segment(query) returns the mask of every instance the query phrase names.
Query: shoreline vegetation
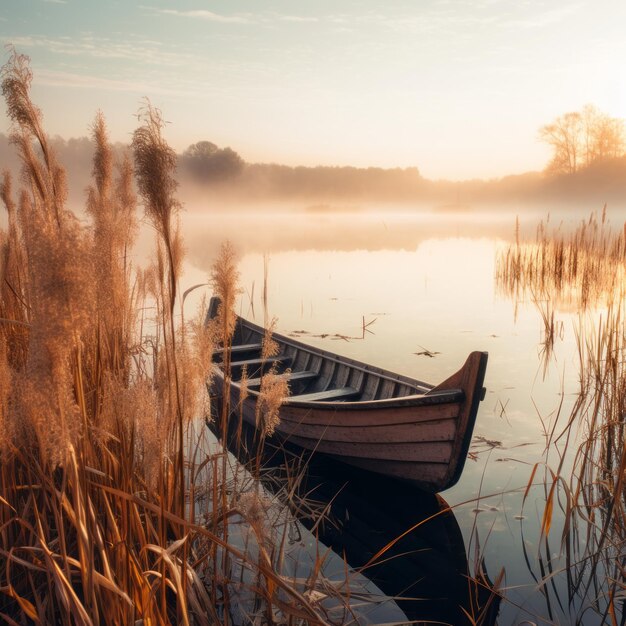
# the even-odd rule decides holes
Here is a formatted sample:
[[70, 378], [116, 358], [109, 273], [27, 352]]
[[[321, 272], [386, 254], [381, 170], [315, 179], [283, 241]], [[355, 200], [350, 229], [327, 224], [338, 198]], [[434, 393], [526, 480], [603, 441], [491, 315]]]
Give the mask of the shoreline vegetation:
[[526, 561], [545, 603], [550, 620], [566, 614], [572, 623], [586, 623], [586, 615], [594, 614], [600, 624], [623, 625], [626, 618], [624, 552], [626, 536], [626, 336], [624, 329], [626, 298], [626, 224], [610, 225], [605, 207], [601, 214], [593, 213], [572, 231], [546, 221], [538, 225], [535, 241], [520, 239], [518, 223], [515, 242], [500, 254], [497, 263], [496, 283], [501, 290], [517, 302], [528, 300], [534, 303], [543, 322], [540, 350], [544, 378], [555, 361], [555, 346], [562, 338], [563, 323], [555, 313], [563, 303], [579, 313], [573, 324], [579, 385], [570, 412], [559, 410], [543, 421], [545, 447], [542, 459], [533, 466], [524, 497], [524, 503], [534, 482], [543, 490], [543, 510], [536, 565]]
[[[0, 74], [12, 130], [11, 140], [22, 162], [22, 190], [14, 190], [10, 174], [3, 174], [0, 196], [8, 214], [8, 229], [1, 234], [2, 280], [0, 295], [0, 619], [7, 624], [225, 624], [236, 623], [327, 624], [333, 617], [328, 598], [346, 621], [355, 621], [348, 568], [344, 583], [325, 584], [322, 554], [314, 560], [305, 579], [282, 574], [288, 523], [273, 527], [264, 494], [231, 469], [226, 452], [208, 445], [205, 419], [210, 415], [206, 388], [213, 347], [229, 344], [233, 311], [224, 306], [217, 325], [205, 326], [202, 313], [187, 319], [179, 281], [184, 249], [178, 226], [174, 153], [165, 141], [160, 113], [148, 104], [141, 111], [130, 155], [117, 162], [108, 142], [104, 115], [97, 113], [92, 130], [94, 150], [86, 210], [91, 219], [86, 224], [68, 210], [65, 174], [44, 131], [41, 112], [30, 99], [31, 72], [28, 58], [14, 51]], [[215, 293], [233, 307], [237, 277], [232, 248], [225, 244], [209, 279]], [[140, 199], [156, 241], [153, 262], [146, 268], [133, 267], [130, 252], [139, 228], [136, 208]], [[242, 519], [244, 530], [235, 538], [233, 530]]]

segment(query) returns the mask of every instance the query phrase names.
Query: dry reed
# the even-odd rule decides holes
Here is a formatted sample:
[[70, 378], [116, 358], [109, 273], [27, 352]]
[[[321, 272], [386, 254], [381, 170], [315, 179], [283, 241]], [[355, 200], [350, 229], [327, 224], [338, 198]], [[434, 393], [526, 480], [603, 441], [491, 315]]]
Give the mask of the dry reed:
[[[2, 89], [11, 123], [11, 139], [23, 162], [22, 184], [26, 187], [16, 202], [8, 174], [3, 177], [0, 194], [8, 213], [8, 232], [2, 234], [0, 315], [0, 618], [7, 623], [84, 624], [228, 624], [229, 564], [254, 569], [266, 582], [252, 591], [268, 607], [278, 607], [286, 623], [324, 623], [320, 611], [289, 582], [277, 574], [271, 561], [254, 559], [227, 541], [227, 522], [235, 509], [229, 499], [217, 496], [207, 504], [215, 523], [208, 527], [195, 522], [197, 494], [228, 493], [225, 474], [189, 426], [207, 410], [200, 392], [208, 375], [214, 338], [199, 320], [174, 322], [183, 249], [176, 221], [174, 154], [163, 137], [160, 114], [148, 105], [133, 138], [136, 180], [145, 210], [158, 236], [156, 262], [145, 272], [132, 268], [129, 259], [137, 224], [130, 160], [121, 163], [117, 180], [103, 116], [99, 113], [92, 129], [96, 151], [87, 207], [92, 222], [84, 225], [65, 207], [64, 174], [43, 131], [41, 114], [30, 98], [31, 73], [27, 57], [13, 51], [2, 71]], [[146, 331], [150, 321], [144, 315], [149, 299], [156, 312], [151, 336]], [[224, 273], [232, 278], [234, 270], [227, 253]]]
[[279, 410], [284, 401], [288, 398], [289, 392], [288, 383], [286, 377], [277, 373], [274, 369], [270, 369], [262, 378], [259, 396], [257, 400], [257, 410], [256, 414], [257, 426], [261, 426], [262, 430], [266, 436], [272, 435], [279, 422]]
[[[626, 591], [626, 421], [626, 334], [624, 330], [626, 295], [624, 280], [626, 273], [626, 241], [624, 229], [611, 230], [605, 207], [599, 219], [593, 215], [568, 236], [559, 229], [549, 234], [545, 225], [540, 225], [536, 242], [524, 245], [517, 240], [499, 259], [497, 279], [502, 290], [517, 298], [539, 293], [543, 303], [540, 311], [549, 341], [553, 342], [555, 333], [554, 308], [563, 302], [578, 309], [579, 315], [574, 328], [578, 357], [579, 389], [570, 411], [563, 424], [559, 410], [552, 426], [546, 431], [545, 474], [545, 505], [541, 525], [542, 540], [538, 556], [539, 572], [533, 574], [546, 600], [549, 616], [555, 619], [557, 609], [577, 623], [584, 623], [586, 611], [593, 611], [601, 624], [623, 624], [625, 612], [623, 598]], [[559, 556], [551, 549], [550, 538], [558, 510], [562, 520]], [[565, 579], [566, 597], [562, 598], [555, 583], [557, 575]], [[530, 477], [524, 500], [539, 469], [537, 463]], [[556, 454], [556, 466], [551, 468], [551, 461]], [[544, 346], [544, 352], [549, 355], [551, 347]], [[571, 466], [569, 476], [565, 468]]]

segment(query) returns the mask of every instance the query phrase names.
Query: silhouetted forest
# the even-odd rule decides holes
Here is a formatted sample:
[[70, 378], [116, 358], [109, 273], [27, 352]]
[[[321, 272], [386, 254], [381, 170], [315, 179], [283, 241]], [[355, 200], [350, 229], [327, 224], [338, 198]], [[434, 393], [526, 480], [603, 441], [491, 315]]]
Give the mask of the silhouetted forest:
[[[217, 207], [237, 203], [248, 205], [278, 201], [287, 201], [298, 207], [319, 211], [354, 209], [370, 204], [400, 203], [441, 210], [469, 210], [477, 208], [547, 204], [556, 207], [560, 205], [592, 208], [608, 204], [626, 205], [626, 155], [593, 160], [571, 172], [561, 172], [549, 167], [543, 172], [530, 172], [486, 180], [431, 180], [424, 178], [416, 167], [392, 169], [320, 166], [314, 167], [292, 166], [270, 163], [248, 163], [231, 148], [221, 148], [206, 140], [188, 147], [178, 158], [178, 176], [180, 183], [180, 195], [190, 208], [197, 206]], [[68, 171], [71, 204], [83, 205], [91, 171], [93, 146], [87, 137], [68, 140], [56, 137], [50, 140], [60, 161]], [[19, 174], [19, 164], [16, 154], [5, 135], [0, 134], [1, 167]], [[122, 153], [127, 148], [119, 143], [114, 146], [114, 152]]]

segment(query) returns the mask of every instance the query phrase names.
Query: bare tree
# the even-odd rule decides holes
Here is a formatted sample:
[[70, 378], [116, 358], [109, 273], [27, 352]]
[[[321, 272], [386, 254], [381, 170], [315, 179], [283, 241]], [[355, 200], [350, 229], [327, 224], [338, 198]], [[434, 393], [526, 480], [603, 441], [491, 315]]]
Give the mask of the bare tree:
[[613, 118], [601, 112], [591, 105], [587, 105], [583, 110], [585, 115], [588, 116], [588, 132], [590, 139], [590, 145], [591, 149], [587, 159], [588, 163], [619, 157], [623, 155], [625, 148], [624, 121], [618, 118]]
[[586, 105], [581, 112], [569, 112], [557, 118], [553, 122], [542, 127], [539, 132], [539, 137], [553, 147], [554, 151], [553, 156], [547, 168], [550, 173], [571, 174], [593, 163], [623, 156], [626, 145], [623, 119], [611, 117], [600, 111], [593, 105]]
[[540, 138], [551, 145], [554, 150], [553, 158], [548, 166], [548, 171], [555, 173], [575, 173], [580, 166], [580, 151], [583, 135], [583, 125], [581, 113], [576, 112], [569, 112], [559, 117], [552, 123], [542, 127], [539, 132]]

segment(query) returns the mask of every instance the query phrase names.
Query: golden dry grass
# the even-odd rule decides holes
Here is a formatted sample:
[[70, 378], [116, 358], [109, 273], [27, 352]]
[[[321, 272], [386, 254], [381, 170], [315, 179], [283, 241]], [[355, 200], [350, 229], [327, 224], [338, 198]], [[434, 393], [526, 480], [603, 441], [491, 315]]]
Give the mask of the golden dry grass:
[[[131, 160], [120, 163], [117, 176], [102, 114], [97, 114], [92, 131], [95, 148], [93, 180], [88, 196], [89, 225], [79, 221], [65, 206], [64, 174], [48, 144], [40, 112], [30, 99], [31, 74], [27, 58], [14, 52], [2, 71], [2, 90], [11, 124], [11, 139], [23, 162], [22, 189], [17, 199], [8, 173], [3, 176], [0, 195], [8, 214], [8, 231], [1, 236], [0, 333], [0, 620], [10, 624], [229, 624], [229, 592], [233, 563], [257, 573], [252, 590], [268, 617], [278, 612], [285, 623], [325, 623], [321, 612], [290, 582], [277, 574], [272, 559], [252, 557], [228, 541], [228, 525], [238, 506], [226, 478], [224, 454], [207, 452], [203, 429], [192, 428], [208, 414], [206, 388], [215, 337], [200, 319], [174, 321], [175, 304], [181, 301], [178, 286], [184, 249], [178, 230], [174, 154], [162, 135], [163, 126], [159, 113], [147, 105], [133, 138], [134, 175], [144, 208], [157, 236], [156, 257], [147, 271], [132, 267], [129, 253], [138, 229]], [[232, 249], [225, 248], [213, 274], [226, 306], [221, 316], [228, 332], [237, 279]], [[242, 507], [255, 529], [255, 506]], [[156, 314], [147, 320], [148, 302]]]

